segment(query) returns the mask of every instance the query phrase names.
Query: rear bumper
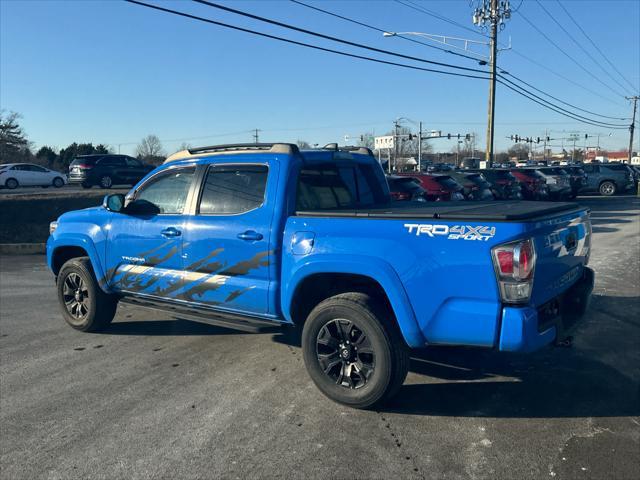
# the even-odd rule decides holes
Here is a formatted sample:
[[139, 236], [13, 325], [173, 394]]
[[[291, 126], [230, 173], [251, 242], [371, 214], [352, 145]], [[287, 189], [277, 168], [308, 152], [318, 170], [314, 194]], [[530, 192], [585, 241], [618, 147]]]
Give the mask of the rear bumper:
[[594, 283], [594, 272], [590, 268], [584, 267], [581, 279], [561, 295], [539, 307], [502, 307], [502, 323], [498, 347], [500, 351], [525, 352], [534, 351], [553, 342], [559, 343], [566, 338], [584, 315], [588, 306]]

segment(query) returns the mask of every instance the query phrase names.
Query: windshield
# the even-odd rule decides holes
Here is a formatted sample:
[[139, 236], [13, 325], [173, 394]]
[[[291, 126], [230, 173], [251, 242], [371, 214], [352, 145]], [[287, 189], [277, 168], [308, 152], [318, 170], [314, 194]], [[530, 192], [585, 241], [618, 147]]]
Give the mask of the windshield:
[[77, 157], [71, 162], [70, 166], [80, 165], [92, 165], [96, 163], [97, 157]]
[[456, 190], [460, 188], [460, 186], [452, 177], [448, 176], [441, 176], [439, 177], [435, 177], [435, 181], [442, 186], [448, 189], [452, 190]]
[[400, 179], [389, 179], [389, 187], [392, 192], [405, 192], [412, 193], [423, 189], [419, 184], [418, 181], [412, 178], [402, 178]]

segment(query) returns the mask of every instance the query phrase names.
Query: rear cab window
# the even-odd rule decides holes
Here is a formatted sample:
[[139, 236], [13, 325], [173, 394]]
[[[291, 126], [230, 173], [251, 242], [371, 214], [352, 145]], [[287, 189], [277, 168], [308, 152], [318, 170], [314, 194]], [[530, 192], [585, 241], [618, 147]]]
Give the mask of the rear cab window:
[[362, 164], [358, 163], [327, 162], [303, 166], [298, 177], [296, 204], [296, 210], [322, 210], [348, 208], [369, 208], [389, 204], [388, 194], [383, 187], [386, 183], [381, 172], [377, 173], [373, 165]]

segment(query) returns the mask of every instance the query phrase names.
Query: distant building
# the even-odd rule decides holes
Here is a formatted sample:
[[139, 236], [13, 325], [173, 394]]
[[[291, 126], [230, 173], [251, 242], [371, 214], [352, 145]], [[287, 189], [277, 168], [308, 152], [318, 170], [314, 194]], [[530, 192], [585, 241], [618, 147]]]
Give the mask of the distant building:
[[629, 156], [628, 151], [612, 151], [614, 152], [598, 151], [599, 152], [593, 151], [588, 151], [586, 155], [585, 162], [590, 163], [588, 162], [598, 161], [603, 163], [614, 162], [620, 162], [629, 163]]

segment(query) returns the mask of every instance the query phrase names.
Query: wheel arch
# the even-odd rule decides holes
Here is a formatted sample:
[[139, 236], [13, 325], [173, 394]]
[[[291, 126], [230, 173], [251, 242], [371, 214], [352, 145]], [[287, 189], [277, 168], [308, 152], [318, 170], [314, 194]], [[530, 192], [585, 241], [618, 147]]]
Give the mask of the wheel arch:
[[65, 236], [57, 238], [55, 242], [50, 241], [47, 245], [48, 261], [49, 267], [56, 276], [65, 262], [71, 259], [81, 257], [88, 257], [92, 268], [101, 289], [106, 293], [111, 293], [107, 283], [107, 279], [95, 247], [89, 238], [84, 236]]
[[330, 258], [311, 260], [295, 270], [289, 281], [284, 284], [281, 294], [281, 302], [284, 317], [289, 321], [299, 325], [303, 324], [311, 310], [322, 300], [341, 293], [358, 292], [368, 293], [384, 303], [393, 314], [395, 318], [390, 319], [398, 328], [406, 343], [411, 347], [422, 347], [426, 342], [420, 329], [406, 292], [395, 270], [387, 263], [379, 259], [369, 257], [351, 256], [343, 258], [339, 254]]

